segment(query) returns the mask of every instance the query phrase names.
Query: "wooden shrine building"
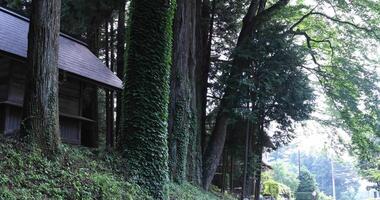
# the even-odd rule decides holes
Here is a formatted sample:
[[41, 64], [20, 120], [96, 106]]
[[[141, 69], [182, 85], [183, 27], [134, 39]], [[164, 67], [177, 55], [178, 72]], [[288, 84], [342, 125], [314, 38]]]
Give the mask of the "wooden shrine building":
[[[73, 144], [89, 146], [96, 146], [98, 138], [97, 106], [97, 88], [101, 87], [113, 90], [120, 90], [122, 87], [122, 81], [99, 60], [87, 47], [84, 43], [69, 36], [64, 34], [60, 34], [59, 45], [59, 105], [61, 137], [63, 142]], [[27, 75], [26, 70], [27, 66], [26, 62], [27, 52], [29, 21], [28, 19], [6, 9], [0, 7], [0, 134], [7, 136], [13, 135], [17, 133], [19, 129], [21, 121], [25, 79]]]

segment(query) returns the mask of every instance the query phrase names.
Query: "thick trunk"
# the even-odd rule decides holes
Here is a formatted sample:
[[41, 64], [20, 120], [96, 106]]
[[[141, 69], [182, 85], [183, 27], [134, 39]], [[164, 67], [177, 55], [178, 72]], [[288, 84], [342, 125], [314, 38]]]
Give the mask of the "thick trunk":
[[28, 42], [28, 70], [24, 97], [23, 118], [21, 126], [21, 132], [23, 136], [30, 136], [28, 140], [40, 147], [46, 155], [51, 156], [58, 152], [60, 143], [59, 120], [58, 97], [58, 59], [59, 41], [60, 19], [60, 12], [61, 0], [41, 0], [32, 2], [32, 13], [29, 31]]
[[169, 82], [172, 46], [172, 26], [173, 14], [175, 2], [171, 0], [154, 1], [148, 0], [132, 0], [130, 8], [131, 18], [128, 33], [128, 47], [127, 52], [126, 75], [124, 91], [123, 114], [123, 134], [127, 134], [123, 142], [124, 152], [127, 159], [128, 178], [143, 188], [155, 199], [164, 199], [167, 195], [164, 188], [168, 181], [168, 143], [167, 130], [169, 91]]
[[181, 183], [186, 180], [187, 165], [189, 141], [190, 137], [193, 137], [190, 132], [191, 116], [191, 99], [192, 85], [194, 74], [195, 63], [196, 64], [194, 55], [195, 51], [195, 37], [196, 3], [192, 1], [182, 0], [177, 0], [177, 6], [176, 15], [174, 23], [174, 38], [173, 65], [171, 75], [171, 86], [168, 127], [169, 139], [169, 161], [171, 178], [176, 182]]
[[86, 41], [90, 50], [98, 57], [99, 56], [100, 42], [100, 38], [99, 40], [100, 34], [100, 28], [102, 21], [102, 20], [97, 17], [93, 17], [90, 22], [87, 26], [87, 34]]
[[213, 178], [220, 160], [220, 158], [222, 154], [225, 142], [227, 132], [227, 128], [228, 114], [225, 112], [220, 111], [217, 116], [216, 122], [215, 126], [214, 131], [211, 136], [209, 144], [208, 144], [203, 157], [203, 170], [202, 185], [205, 190], [208, 190]]
[[213, 31], [213, 27], [215, 12], [215, 8], [216, 0], [213, 1], [211, 6], [210, 0], [204, 0], [200, 5], [200, 10], [198, 24], [198, 47], [199, 51], [197, 69], [197, 79], [196, 83], [197, 93], [196, 95], [199, 112], [198, 114], [199, 118], [199, 128], [201, 136], [202, 154], [206, 147], [206, 118], [207, 96], [208, 82], [210, 67], [211, 46]]
[[[228, 122], [231, 110], [237, 106], [236, 91], [238, 91], [239, 80], [245, 67], [249, 66], [249, 60], [243, 57], [235, 56], [233, 59], [233, 65], [229, 77], [229, 83], [226, 87], [224, 95], [221, 101], [220, 110], [216, 120], [215, 125], [203, 159], [208, 162], [204, 162], [203, 185], [204, 189], [208, 189], [216, 170], [216, 167], [219, 162], [221, 153], [222, 153], [226, 135], [227, 124], [221, 124]], [[262, 11], [258, 13], [257, 10], [259, 9], [260, 3], [265, 0], [252, 0], [247, 13], [243, 20], [243, 25], [235, 48], [237, 49], [241, 48], [252, 35], [257, 27], [271, 17], [273, 13], [279, 10], [289, 3], [289, 0], [280, 0], [269, 8], [264, 10], [265, 5], [262, 5]], [[217, 147], [208, 147], [215, 144], [219, 145], [223, 148]]]
[[[121, 0], [120, 3], [118, 10], [118, 18], [117, 39], [117, 58], [116, 62], [117, 62], [116, 66], [117, 76], [122, 80], [124, 80], [124, 65], [125, 43], [125, 17], [126, 13], [125, 10], [126, 4], [126, 0]], [[115, 132], [116, 136], [116, 141], [119, 149], [120, 149], [119, 140], [120, 140], [121, 132], [122, 100], [122, 93], [117, 91], [116, 96], [116, 128]]]

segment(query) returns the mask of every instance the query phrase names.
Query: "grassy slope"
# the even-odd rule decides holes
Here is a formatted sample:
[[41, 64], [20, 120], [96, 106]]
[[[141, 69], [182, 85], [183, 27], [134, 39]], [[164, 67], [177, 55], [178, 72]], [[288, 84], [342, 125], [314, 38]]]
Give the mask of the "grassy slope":
[[[64, 146], [61, 155], [54, 161], [50, 161], [42, 157], [39, 151], [33, 151], [23, 144], [10, 140], [6, 140], [0, 139], [0, 200], [5, 199], [9, 200], [18, 199], [139, 199], [151, 199], [137, 186], [124, 181], [124, 172], [118, 169], [123, 169], [125, 162], [119, 155], [107, 153], [103, 151], [91, 150], [85, 148]], [[170, 184], [169, 187], [170, 200], [188, 200], [194, 199], [203, 200], [231, 199], [226, 197], [219, 197], [213, 194], [204, 192], [189, 184], [180, 185]]]

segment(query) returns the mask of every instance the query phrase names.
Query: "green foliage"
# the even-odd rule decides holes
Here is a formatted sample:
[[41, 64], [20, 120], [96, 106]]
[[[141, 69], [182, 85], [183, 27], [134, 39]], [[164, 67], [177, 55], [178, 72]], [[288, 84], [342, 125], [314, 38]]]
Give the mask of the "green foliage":
[[312, 194], [313, 192], [317, 192], [317, 185], [315, 179], [311, 173], [306, 169], [302, 169], [299, 178], [300, 183], [299, 185], [296, 192], [296, 200], [312, 200]]
[[[112, 200], [117, 199], [134, 200], [139, 199], [148, 200], [153, 198], [149, 196], [147, 192], [137, 185], [126, 182], [124, 177], [126, 173], [122, 170], [126, 162], [120, 155], [108, 152], [106, 153], [79, 147], [63, 146], [62, 154], [53, 161], [47, 159], [42, 156], [41, 152], [36, 149], [32, 150], [28, 145], [11, 140], [4, 140], [0, 138], [0, 199], [8, 200], [51, 199], [61, 199], [84, 200], [97, 199]], [[217, 192], [209, 193], [187, 183], [180, 185], [170, 183], [167, 185], [170, 199], [186, 200], [187, 199], [215, 199], [236, 200], [227, 194], [221, 194]]]
[[166, 192], [164, 188], [168, 181], [168, 160], [167, 127], [169, 92], [169, 79], [171, 59], [172, 39], [172, 24], [175, 5], [175, 1], [171, 0], [166, 1], [132, 0], [130, 7], [130, 20], [127, 41], [128, 45], [126, 58], [124, 95], [123, 110], [123, 132], [126, 141], [122, 141], [127, 161], [127, 166], [130, 180], [147, 190], [156, 199], [162, 199], [166, 196]]
[[215, 193], [204, 191], [188, 183], [178, 184], [177, 184], [171, 183], [173, 184], [169, 184], [168, 189], [169, 187], [169, 195], [171, 200], [195, 200], [193, 199], [202, 200], [216, 200], [220, 199], [227, 200], [237, 200], [234, 198], [226, 194]]
[[286, 186], [273, 180], [263, 181], [263, 190], [262, 194], [265, 196], [270, 196], [275, 198], [276, 199], [280, 199], [281, 196], [286, 195], [287, 197], [291, 197], [292, 195], [292, 193], [289, 187]]
[[[310, 114], [313, 110], [314, 100], [313, 90], [310, 86], [310, 81], [303, 69], [305, 60], [305, 49], [294, 42], [284, 30], [285, 26], [279, 23], [268, 23], [265, 27], [261, 27], [252, 39], [234, 52], [233, 57], [237, 57], [248, 60], [250, 64], [244, 70], [239, 80], [232, 80], [238, 82], [236, 90], [237, 94], [233, 97], [239, 100], [239, 106], [232, 111], [237, 115], [246, 117], [261, 126], [267, 127], [274, 121], [277, 125], [276, 130], [272, 138], [276, 146], [278, 146], [289, 143], [294, 137], [293, 130], [293, 123], [308, 119]], [[248, 101], [252, 104], [252, 108], [247, 110], [246, 105]]]
[[5, 199], [9, 200], [18, 199], [108, 199], [149, 199], [149, 196], [136, 185], [131, 184], [124, 181], [123, 172], [119, 170], [125, 165], [125, 162], [120, 156], [111, 154], [107, 155], [103, 154], [83, 148], [64, 146], [61, 154], [53, 161], [46, 159], [38, 149], [31, 149], [25, 144], [9, 140], [4, 140], [0, 139], [0, 199]]
[[328, 196], [322, 192], [319, 192], [318, 195], [318, 200], [333, 200], [333, 198], [329, 196]]
[[[345, 1], [335, 1], [321, 0], [317, 6], [313, 8], [304, 7], [302, 1], [295, 6], [288, 6], [278, 18], [288, 20], [289, 24], [296, 24], [293, 28], [295, 35], [302, 39], [310, 51], [311, 60], [314, 64], [310, 71], [317, 79], [319, 85], [326, 96], [331, 109], [330, 114], [335, 117], [334, 122], [327, 122], [328, 124], [341, 127], [352, 135], [352, 152], [358, 156], [361, 160], [365, 160], [370, 163], [379, 160], [380, 145], [379, 140], [379, 104], [379, 80], [376, 68], [379, 62], [377, 51], [380, 42], [379, 31], [380, 18], [379, 11], [379, 5], [373, 0]], [[327, 7], [335, 11], [329, 13]], [[366, 169], [370, 164], [362, 166]], [[297, 16], [296, 18], [288, 16]]]
[[[313, 174], [314, 174], [320, 190], [329, 195], [332, 196], [333, 193], [332, 188], [332, 183], [331, 160], [324, 151], [320, 152], [316, 152], [311, 154], [302, 154], [301, 156], [302, 164]], [[337, 199], [343, 199], [343, 195], [344, 196], [350, 195], [352, 200], [359, 189], [359, 177], [354, 166], [354, 164], [346, 161], [333, 160], [334, 164], [334, 170], [336, 174], [339, 174], [339, 176], [335, 176], [336, 194]], [[295, 152], [291, 157], [294, 164], [298, 163], [298, 156]]]
[[299, 185], [298, 174], [294, 173], [297, 171], [296, 166], [293, 165], [289, 163], [281, 162], [280, 163], [279, 161], [273, 164], [272, 165], [273, 171], [273, 175], [272, 175], [274, 180], [287, 186], [291, 189], [291, 190], [294, 195]]
[[83, 36], [82, 34], [88, 31], [89, 26], [94, 26], [96, 20], [106, 21], [110, 16], [112, 11], [116, 9], [118, 1], [116, 0], [90, 0], [92, 1], [84, 0], [62, 0], [61, 17], [61, 26], [64, 31], [79, 37]]
[[378, 183], [376, 184], [380, 185], [380, 160], [379, 160], [369, 163], [362, 164], [360, 172], [366, 179], [374, 183]]

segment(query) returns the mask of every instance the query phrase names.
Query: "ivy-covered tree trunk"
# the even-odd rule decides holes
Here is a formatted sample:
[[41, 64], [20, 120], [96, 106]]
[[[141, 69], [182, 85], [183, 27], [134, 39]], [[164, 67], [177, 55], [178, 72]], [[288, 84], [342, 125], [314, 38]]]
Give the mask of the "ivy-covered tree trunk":
[[130, 7], [130, 17], [127, 54], [126, 75], [124, 93], [123, 116], [124, 114], [123, 127], [123, 134], [126, 136], [123, 145], [127, 161], [127, 168], [130, 180], [136, 183], [146, 189], [154, 199], [164, 199], [166, 195], [164, 188], [168, 181], [168, 144], [167, 129], [169, 94], [169, 83], [172, 43], [172, 24], [175, 2], [174, 0], [162, 0], [158, 1], [144, 0], [132, 0]]
[[21, 132], [22, 136], [29, 136], [28, 140], [42, 149], [45, 155], [52, 156], [58, 152], [60, 143], [59, 120], [58, 95], [58, 59], [59, 41], [60, 19], [60, 12], [61, 0], [34, 0], [32, 3], [32, 13], [29, 30], [28, 41], [28, 68], [24, 99], [23, 114], [23, 120], [21, 126]]
[[[196, 61], [196, 1], [178, 0], [176, 14], [174, 22], [174, 37], [173, 66], [171, 74], [171, 87], [169, 113], [169, 125], [168, 129], [169, 137], [169, 161], [171, 178], [176, 182], [181, 183], [186, 181], [187, 167], [187, 162], [189, 149], [189, 143], [190, 137], [196, 136], [196, 128], [190, 129], [194, 124], [191, 117], [196, 114], [196, 110], [191, 110], [191, 98], [194, 90], [193, 86], [195, 81], [194, 76]], [[195, 140], [191, 139], [193, 143]]]

